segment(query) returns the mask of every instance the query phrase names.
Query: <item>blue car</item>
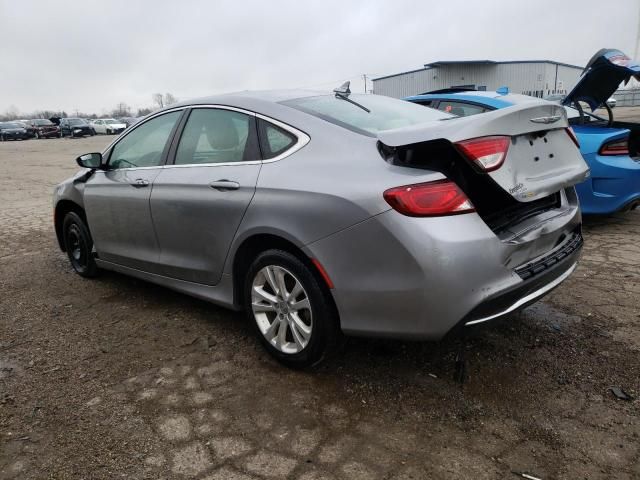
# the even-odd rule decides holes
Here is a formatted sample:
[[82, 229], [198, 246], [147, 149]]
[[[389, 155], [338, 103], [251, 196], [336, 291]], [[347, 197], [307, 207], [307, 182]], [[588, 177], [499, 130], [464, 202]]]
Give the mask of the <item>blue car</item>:
[[[615, 121], [607, 101], [622, 82], [627, 82], [632, 76], [640, 80], [640, 66], [619, 50], [603, 49], [591, 58], [575, 88], [561, 101], [566, 109], [570, 123], [579, 143], [580, 150], [591, 171], [590, 178], [576, 186], [584, 214], [607, 214], [634, 209], [640, 205], [640, 124]], [[406, 100], [460, 116], [474, 115], [532, 101], [531, 97], [509, 93], [505, 87], [495, 92], [446, 89], [405, 98]], [[583, 110], [585, 102], [592, 111], [600, 107], [607, 109], [607, 119]]]

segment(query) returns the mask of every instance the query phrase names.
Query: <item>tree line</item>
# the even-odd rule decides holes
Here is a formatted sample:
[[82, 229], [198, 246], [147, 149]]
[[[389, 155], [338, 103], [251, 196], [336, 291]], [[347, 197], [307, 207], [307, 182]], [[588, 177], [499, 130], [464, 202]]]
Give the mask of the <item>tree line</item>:
[[20, 111], [17, 107], [12, 106], [0, 115], [0, 121], [6, 121], [20, 119], [28, 119], [43, 118], [48, 119], [54, 117], [77, 117], [89, 119], [94, 119], [107, 116], [116, 118], [131, 117], [143, 117], [155, 110], [175, 103], [179, 100], [171, 93], [153, 93], [152, 98], [153, 106], [134, 109], [124, 102], [118, 103], [107, 115], [103, 114], [89, 113], [77, 111], [69, 113], [67, 111], [39, 110], [25, 113]]

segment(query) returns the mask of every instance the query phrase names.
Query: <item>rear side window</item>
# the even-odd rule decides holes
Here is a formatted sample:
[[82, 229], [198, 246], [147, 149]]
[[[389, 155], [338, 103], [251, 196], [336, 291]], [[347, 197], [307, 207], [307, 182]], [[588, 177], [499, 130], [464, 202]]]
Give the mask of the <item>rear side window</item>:
[[473, 115], [483, 113], [489, 110], [485, 108], [477, 105], [460, 102], [450, 101], [440, 101], [438, 108], [439, 110], [461, 117]]
[[258, 123], [260, 143], [263, 159], [267, 160], [278, 156], [293, 146], [297, 142], [297, 137], [291, 133], [267, 121], [258, 118]]
[[259, 159], [255, 129], [254, 117], [246, 114], [230, 110], [210, 108], [201, 108], [192, 110], [182, 134], [175, 158], [175, 165], [189, 164], [232, 163]]

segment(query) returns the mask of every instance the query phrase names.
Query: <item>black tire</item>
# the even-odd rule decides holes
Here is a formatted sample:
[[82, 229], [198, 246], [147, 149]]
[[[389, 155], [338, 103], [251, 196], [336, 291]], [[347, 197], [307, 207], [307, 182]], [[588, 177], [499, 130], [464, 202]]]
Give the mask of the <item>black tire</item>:
[[74, 212], [70, 212], [66, 214], [63, 223], [63, 236], [65, 248], [67, 255], [74, 270], [80, 275], [88, 278], [95, 277], [99, 271], [92, 253], [93, 243], [89, 230], [81, 216]]
[[[304, 262], [289, 252], [272, 249], [264, 252], [257, 256], [249, 268], [244, 283], [244, 302], [246, 313], [252, 329], [266, 349], [276, 360], [289, 367], [296, 368], [305, 368], [317, 365], [325, 359], [336, 350], [341, 334], [337, 312], [328, 290], [311, 265]], [[284, 353], [267, 340], [260, 329], [252, 308], [252, 289], [254, 280], [261, 270], [268, 266], [276, 266], [284, 269], [294, 276], [290, 280], [297, 280], [302, 286], [309, 302], [312, 321], [311, 333], [306, 346], [296, 353]], [[289, 335], [294, 334], [289, 329]], [[272, 311], [273, 316], [278, 315]]]

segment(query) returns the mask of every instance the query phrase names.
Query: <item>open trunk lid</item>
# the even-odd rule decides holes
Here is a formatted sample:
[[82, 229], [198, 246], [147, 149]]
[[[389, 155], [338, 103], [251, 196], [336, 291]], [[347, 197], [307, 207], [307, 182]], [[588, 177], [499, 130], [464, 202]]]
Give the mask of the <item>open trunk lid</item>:
[[589, 174], [589, 169], [578, 149], [567, 132], [568, 124], [564, 107], [532, 98], [531, 102], [493, 111], [482, 115], [442, 120], [405, 128], [378, 132], [379, 141], [388, 147], [400, 147], [432, 141], [445, 140], [453, 143], [486, 136], [507, 136], [511, 138], [506, 157], [499, 168], [486, 174], [506, 192], [519, 202], [532, 202], [548, 196], [584, 180]]
[[604, 104], [617, 89], [622, 82], [626, 83], [633, 77], [640, 81], [640, 65], [622, 52], [615, 49], [601, 49], [592, 57], [583, 71], [581, 77], [576, 85], [563, 101], [563, 105], [571, 105], [577, 101], [582, 101], [587, 103], [593, 111]]

